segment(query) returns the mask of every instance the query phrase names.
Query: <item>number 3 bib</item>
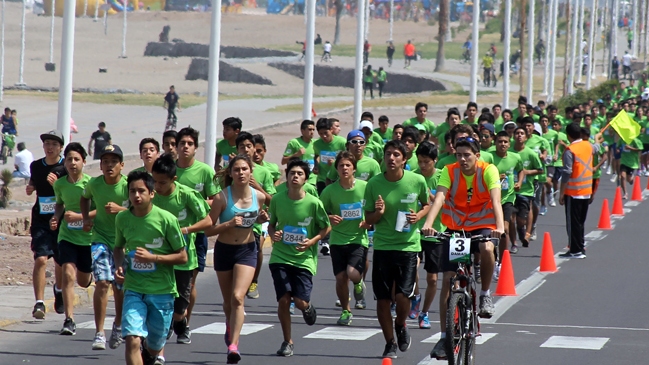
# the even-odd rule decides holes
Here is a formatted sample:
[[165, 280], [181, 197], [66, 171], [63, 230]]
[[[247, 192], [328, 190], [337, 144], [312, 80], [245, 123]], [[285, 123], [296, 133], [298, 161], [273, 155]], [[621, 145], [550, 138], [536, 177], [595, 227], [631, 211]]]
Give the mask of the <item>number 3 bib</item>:
[[469, 259], [470, 257], [471, 238], [454, 237], [449, 240], [450, 245], [449, 250], [449, 261], [454, 263], [463, 262]]

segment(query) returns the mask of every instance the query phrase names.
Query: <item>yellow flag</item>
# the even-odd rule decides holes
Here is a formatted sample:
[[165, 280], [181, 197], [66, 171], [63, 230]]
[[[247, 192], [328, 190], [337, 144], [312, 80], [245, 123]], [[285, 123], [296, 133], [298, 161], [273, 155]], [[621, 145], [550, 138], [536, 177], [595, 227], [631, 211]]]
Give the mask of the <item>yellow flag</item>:
[[641, 130], [641, 126], [634, 120], [629, 116], [625, 110], [621, 110], [610, 122], [610, 126], [618, 133], [625, 143], [630, 144], [636, 138], [640, 135]]

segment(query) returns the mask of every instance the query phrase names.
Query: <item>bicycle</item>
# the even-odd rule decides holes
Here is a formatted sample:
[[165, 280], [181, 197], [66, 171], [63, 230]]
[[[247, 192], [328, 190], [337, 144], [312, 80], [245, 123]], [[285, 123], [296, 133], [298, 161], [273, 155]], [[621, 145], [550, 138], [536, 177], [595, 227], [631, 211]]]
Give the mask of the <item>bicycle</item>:
[[497, 86], [497, 78], [496, 69], [492, 67], [491, 70], [491, 74], [492, 86], [495, 87]]
[[7, 163], [7, 157], [12, 155], [13, 148], [15, 147], [15, 136], [14, 134], [10, 134], [5, 132], [3, 135], [1, 157], [3, 161], [3, 165]]
[[325, 52], [322, 57], [321, 60], [321, 62], [332, 62], [332, 58], [330, 53], [329, 52]]
[[458, 263], [456, 274], [450, 280], [450, 289], [446, 317], [446, 354], [449, 365], [474, 365], [475, 355], [476, 338], [480, 335], [480, 326], [477, 308], [478, 303], [477, 296], [477, 284], [472, 273], [471, 246], [471, 241], [480, 243], [490, 241], [498, 241], [498, 239], [479, 235], [468, 237], [463, 237], [458, 234], [438, 233], [434, 237], [445, 243], [449, 243], [449, 259], [453, 257], [452, 261]]
[[469, 63], [471, 60], [471, 52], [469, 49], [465, 49], [465, 50], [462, 55], [462, 58], [460, 59], [460, 63]]
[[164, 131], [172, 130], [176, 130], [177, 126], [177, 118], [173, 112], [173, 114], [168, 112], [168, 116], [166, 122], [165, 129]]

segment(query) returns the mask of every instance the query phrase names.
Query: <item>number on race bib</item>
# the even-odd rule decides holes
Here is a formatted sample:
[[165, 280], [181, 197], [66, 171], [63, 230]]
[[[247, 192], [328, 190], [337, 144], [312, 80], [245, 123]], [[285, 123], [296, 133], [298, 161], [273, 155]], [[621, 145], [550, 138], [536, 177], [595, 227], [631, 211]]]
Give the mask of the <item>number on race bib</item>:
[[509, 176], [508, 176], [501, 180], [501, 190], [505, 191], [509, 190], [509, 185], [510, 187], [509, 180]]
[[456, 237], [452, 237], [449, 242], [450, 245], [449, 250], [449, 261], [455, 263], [464, 262], [468, 262], [470, 259], [471, 238]]
[[357, 220], [362, 218], [362, 205], [359, 201], [358, 203], [346, 204], [340, 204], [341, 217], [345, 220]]
[[407, 223], [407, 216], [408, 212], [402, 211], [398, 211], [396, 222], [395, 230], [399, 232], [410, 232], [410, 223]]
[[56, 202], [56, 198], [54, 197], [39, 197], [38, 200], [39, 202], [40, 214], [53, 214], [55, 210]]
[[334, 161], [336, 157], [336, 152], [334, 151], [321, 151], [320, 158], [321, 162], [324, 164], [328, 164]]
[[152, 262], [144, 262], [136, 261], [135, 256], [135, 250], [133, 250], [128, 253], [130, 263], [130, 267], [132, 271], [137, 272], [152, 272], [156, 271], [156, 264]]
[[67, 225], [68, 229], [73, 230], [81, 230], [83, 227], [83, 220], [78, 220], [80, 221], [72, 222], [68, 222]]
[[283, 237], [282, 239], [285, 244], [296, 245], [303, 242], [307, 237], [307, 232], [305, 227], [297, 227], [285, 226], [283, 230]]

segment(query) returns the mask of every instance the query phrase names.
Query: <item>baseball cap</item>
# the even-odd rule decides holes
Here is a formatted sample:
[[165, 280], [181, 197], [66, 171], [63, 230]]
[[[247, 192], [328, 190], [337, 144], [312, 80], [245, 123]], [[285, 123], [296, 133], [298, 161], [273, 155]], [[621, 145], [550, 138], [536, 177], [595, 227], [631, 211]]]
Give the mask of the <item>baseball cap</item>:
[[495, 134], [495, 130], [494, 125], [493, 125], [490, 123], [484, 123], [480, 125], [480, 130], [484, 130], [485, 129], [491, 132], [492, 135]]
[[121, 149], [118, 145], [112, 144], [113, 145], [108, 145], [104, 147], [100, 154], [100, 159], [104, 156], [110, 154], [117, 155], [122, 163], [123, 159], [123, 154]]
[[540, 124], [538, 123], [534, 123], [534, 128], [535, 132], [537, 132], [539, 136], [541, 136], [543, 135], [542, 130], [542, 128]]
[[59, 142], [63, 146], [64, 142], [63, 136], [61, 132], [57, 130], [52, 130], [48, 132], [40, 135], [40, 137], [41, 141], [50, 140], [55, 140]]
[[427, 132], [426, 128], [420, 123], [415, 123], [414, 126], [417, 130]]
[[359, 137], [365, 140], [365, 136], [363, 132], [359, 130], [353, 130], [349, 132], [347, 136], [347, 141], [349, 141], [356, 137]]
[[359, 130], [362, 130], [364, 128], [370, 128], [368, 129], [373, 130], [373, 126], [372, 122], [366, 120], [362, 120], [364, 121], [361, 121], [359, 126]]
[[516, 123], [512, 121], [510, 121], [508, 122], [503, 125], [503, 130], [505, 130], [510, 126], [516, 127]]
[[604, 104], [604, 101], [601, 99], [599, 99], [595, 102], [598, 104]]

